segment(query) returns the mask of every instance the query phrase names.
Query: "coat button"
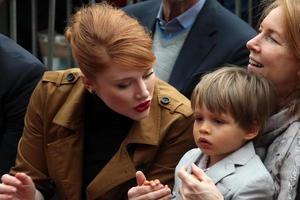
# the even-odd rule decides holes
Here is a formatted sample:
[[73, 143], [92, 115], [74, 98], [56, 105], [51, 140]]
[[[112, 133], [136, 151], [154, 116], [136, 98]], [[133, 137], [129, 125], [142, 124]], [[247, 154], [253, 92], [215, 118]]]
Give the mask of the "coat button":
[[71, 82], [75, 79], [75, 76], [71, 73], [69, 73], [66, 78], [67, 78], [68, 81]]
[[170, 103], [170, 99], [169, 98], [165, 96], [166, 97], [161, 97], [163, 98], [159, 101], [164, 105], [168, 105]]

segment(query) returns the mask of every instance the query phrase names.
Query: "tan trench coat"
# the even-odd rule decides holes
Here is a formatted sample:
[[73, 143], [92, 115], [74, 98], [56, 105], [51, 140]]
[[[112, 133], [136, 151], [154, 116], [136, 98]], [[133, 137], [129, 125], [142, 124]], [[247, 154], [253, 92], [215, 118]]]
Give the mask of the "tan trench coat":
[[[55, 191], [60, 199], [67, 199], [76, 200], [80, 199], [81, 192], [84, 127], [83, 118], [85, 89], [79, 77], [80, 69], [71, 69], [66, 71], [54, 72], [46, 72], [33, 94], [26, 115], [24, 132], [19, 144], [16, 166], [12, 168], [11, 173], [24, 172], [31, 176], [40, 191], [51, 194]], [[194, 147], [192, 132], [192, 113], [189, 101], [172, 87], [157, 79], [149, 117], [140, 121], [136, 121], [117, 152], [86, 188], [87, 199], [108, 199], [113, 200], [126, 198], [128, 189], [135, 185], [135, 172], [140, 169], [145, 172], [149, 180], [157, 178], [172, 187], [175, 167], [182, 155], [188, 150]]]

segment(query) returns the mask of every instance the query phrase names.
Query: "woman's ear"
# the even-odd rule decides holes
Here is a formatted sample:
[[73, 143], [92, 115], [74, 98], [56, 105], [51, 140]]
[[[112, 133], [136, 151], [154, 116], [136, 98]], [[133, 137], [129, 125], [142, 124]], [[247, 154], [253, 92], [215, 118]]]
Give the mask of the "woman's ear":
[[255, 122], [254, 124], [250, 126], [250, 127], [246, 132], [244, 138], [246, 140], [251, 140], [255, 138], [258, 134], [260, 130], [260, 129], [259, 125]]
[[81, 74], [80, 77], [86, 89], [91, 93], [93, 93], [93, 88], [92, 83], [85, 75]]

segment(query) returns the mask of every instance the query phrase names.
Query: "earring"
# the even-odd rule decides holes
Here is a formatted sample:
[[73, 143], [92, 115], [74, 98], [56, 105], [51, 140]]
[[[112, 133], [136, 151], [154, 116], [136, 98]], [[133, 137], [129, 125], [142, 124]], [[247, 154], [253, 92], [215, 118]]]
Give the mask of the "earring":
[[89, 93], [94, 94], [96, 94], [96, 92], [91, 88], [88, 89]]
[[91, 94], [96, 95], [96, 94], [95, 90], [91, 90]]

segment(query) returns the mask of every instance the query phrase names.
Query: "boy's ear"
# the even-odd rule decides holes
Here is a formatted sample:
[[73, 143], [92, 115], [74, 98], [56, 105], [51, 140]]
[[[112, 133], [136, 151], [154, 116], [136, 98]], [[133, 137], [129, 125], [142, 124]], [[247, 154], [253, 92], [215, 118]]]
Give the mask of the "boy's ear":
[[251, 140], [255, 138], [258, 134], [260, 130], [260, 128], [256, 122], [247, 130], [247, 132], [245, 134], [244, 139], [249, 140]]

